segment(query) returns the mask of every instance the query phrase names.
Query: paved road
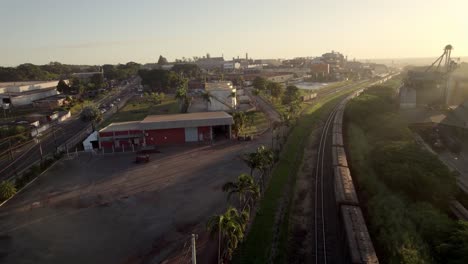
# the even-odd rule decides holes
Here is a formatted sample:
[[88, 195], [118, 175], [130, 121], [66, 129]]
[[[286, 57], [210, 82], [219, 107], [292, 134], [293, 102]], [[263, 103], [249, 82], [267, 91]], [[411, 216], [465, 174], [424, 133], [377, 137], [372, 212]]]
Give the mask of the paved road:
[[247, 94], [251, 99], [254, 103], [256, 107], [260, 108], [260, 110], [266, 114], [269, 120], [273, 121], [274, 122], [280, 122], [281, 120], [280, 114], [277, 112], [275, 108], [260, 96], [253, 95], [251, 89], [252, 88], [246, 88], [245, 90]]
[[[18, 173], [23, 171], [28, 168], [33, 164], [39, 162], [41, 158], [54, 153], [58, 147], [66, 143], [70, 139], [87, 129], [91, 129], [91, 122], [84, 122], [78, 118], [80, 116], [74, 116], [69, 120], [60, 124], [56, 124], [46, 132], [47, 134], [42, 137], [38, 143], [34, 141], [24, 147], [22, 151], [16, 154], [15, 160], [2, 165], [0, 172], [0, 181], [14, 176]], [[108, 104], [112, 102], [117, 98], [131, 97], [134, 92], [132, 88], [140, 81], [136, 80], [121, 88], [121, 92], [111, 97], [107, 97], [101, 101], [101, 104]], [[104, 118], [108, 118], [113, 114], [109, 111], [104, 114]], [[69, 149], [75, 146], [67, 146]]]

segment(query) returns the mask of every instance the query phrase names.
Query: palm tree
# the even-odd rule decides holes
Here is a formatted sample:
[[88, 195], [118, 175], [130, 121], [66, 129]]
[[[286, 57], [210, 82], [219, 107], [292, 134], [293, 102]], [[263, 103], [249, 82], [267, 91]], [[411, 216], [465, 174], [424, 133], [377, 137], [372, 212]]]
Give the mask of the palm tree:
[[258, 168], [260, 165], [260, 161], [256, 152], [254, 152], [250, 153], [244, 154], [242, 158], [243, 160], [250, 169], [250, 175], [253, 175], [254, 170]]
[[250, 175], [244, 173], [239, 175], [236, 182], [228, 182], [224, 184], [222, 188], [224, 192], [228, 192], [228, 201], [232, 194], [237, 193], [239, 196], [239, 204], [241, 208], [245, 208], [245, 206], [249, 200], [255, 201], [259, 196], [259, 186], [255, 183], [254, 178]]
[[258, 169], [261, 171], [261, 181], [262, 193], [263, 191], [264, 186], [265, 180], [264, 182], [264, 177], [266, 173], [270, 169], [273, 164], [274, 160], [274, 154], [272, 150], [270, 149], [265, 148], [265, 146], [261, 145], [263, 146], [258, 147], [256, 152], [258, 157], [259, 163]]
[[[220, 215], [216, 215], [210, 218], [207, 224], [208, 229], [212, 235], [218, 232], [218, 263], [220, 263], [224, 255], [229, 259], [232, 257], [232, 254], [237, 247], [238, 243], [243, 240], [244, 236], [245, 229], [248, 222], [249, 216], [247, 212], [243, 211], [239, 213], [237, 209], [230, 206], [225, 213]], [[225, 253], [221, 254], [221, 243], [225, 244]]]
[[175, 98], [178, 99], [181, 107], [181, 111], [182, 113], [186, 113], [187, 112], [191, 102], [191, 98], [188, 93], [188, 80], [184, 78], [183, 78], [181, 82], [176, 91]]
[[234, 123], [233, 128], [236, 135], [237, 136], [241, 135], [244, 131], [246, 126], [247, 121], [247, 117], [244, 112], [235, 112], [234, 114], [233, 112], [233, 117]]

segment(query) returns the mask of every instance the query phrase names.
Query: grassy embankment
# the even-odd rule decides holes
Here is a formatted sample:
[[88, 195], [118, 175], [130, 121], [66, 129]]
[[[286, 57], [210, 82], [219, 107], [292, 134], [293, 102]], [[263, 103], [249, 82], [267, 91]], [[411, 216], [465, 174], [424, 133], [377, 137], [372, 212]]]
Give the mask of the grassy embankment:
[[373, 241], [379, 257], [384, 263], [468, 263], [468, 223], [454, 221], [449, 216], [449, 203], [457, 192], [455, 178], [445, 165], [440, 162], [438, 158], [419, 146], [413, 139], [411, 132], [398, 113], [397, 103], [394, 99], [396, 83], [389, 83], [389, 87], [376, 87], [367, 91], [357, 98], [351, 100], [346, 109], [345, 117], [346, 123], [346, 142], [352, 174]]
[[268, 128], [270, 124], [268, 119], [266, 115], [261, 111], [252, 111], [246, 113], [248, 121], [247, 126], [244, 132], [245, 135], [254, 135], [260, 133], [264, 131]]
[[280, 158], [276, 166], [273, 170], [269, 184], [259, 205], [259, 209], [245, 241], [240, 247], [234, 259], [233, 263], [267, 263], [270, 256], [271, 248], [274, 238], [274, 234], [279, 229], [279, 238], [276, 258], [276, 262], [281, 263], [286, 263], [287, 253], [288, 229], [289, 225], [288, 221], [291, 204], [290, 202], [286, 207], [281, 226], [274, 228], [276, 214], [286, 187], [290, 183], [294, 186], [295, 178], [302, 159], [304, 148], [303, 142], [309, 135], [315, 123], [321, 118], [323, 113], [330, 110], [340, 97], [349, 91], [345, 91], [328, 97], [319, 99], [312, 104], [309, 103], [303, 104], [303, 111], [296, 125], [292, 129], [281, 153]]
[[[260, 96], [274, 107], [279, 114], [286, 113], [287, 111], [287, 106], [282, 104], [280, 99], [276, 99], [271, 96], [268, 91], [264, 91], [260, 93]], [[299, 89], [299, 92], [300, 96], [304, 96], [312, 93], [323, 92], [337, 88], [352, 83], [352, 81], [343, 81], [341, 82], [336, 82], [328, 85], [322, 88], [315, 90], [303, 89]], [[304, 109], [307, 105], [308, 104], [301, 104], [301, 109]]]

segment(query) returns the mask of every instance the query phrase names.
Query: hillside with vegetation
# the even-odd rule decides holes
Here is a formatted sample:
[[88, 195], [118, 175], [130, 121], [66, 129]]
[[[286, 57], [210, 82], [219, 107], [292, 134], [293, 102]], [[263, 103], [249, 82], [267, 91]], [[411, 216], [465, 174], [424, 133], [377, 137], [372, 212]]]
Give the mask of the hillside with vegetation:
[[395, 97], [395, 90], [388, 86], [375, 86], [349, 102], [345, 112], [347, 149], [350, 159], [352, 173], [366, 217], [373, 241], [380, 259], [382, 263], [468, 263], [468, 222], [458, 221], [452, 218], [449, 208], [449, 204], [459, 192], [454, 175], [438, 158], [421, 147], [413, 139], [411, 132], [398, 113]]

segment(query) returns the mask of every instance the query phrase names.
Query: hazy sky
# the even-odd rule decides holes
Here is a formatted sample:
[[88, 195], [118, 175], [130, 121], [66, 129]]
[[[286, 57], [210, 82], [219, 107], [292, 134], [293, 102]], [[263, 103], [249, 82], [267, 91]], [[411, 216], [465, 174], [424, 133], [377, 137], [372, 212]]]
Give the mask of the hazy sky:
[[336, 50], [355, 58], [437, 57], [447, 43], [454, 45], [453, 56], [468, 56], [468, 0], [327, 0], [323, 1], [309, 0], [185, 0], [48, 0], [0, 0], [0, 65], [15, 65], [27, 62], [42, 64], [52, 61], [77, 64], [123, 63], [133, 61], [142, 63], [155, 62], [161, 53], [170, 60], [183, 57], [202, 56], [208, 52], [213, 56], [244, 56], [247, 51], [252, 58], [287, 58], [299, 56], [317, 56], [327, 51]]

